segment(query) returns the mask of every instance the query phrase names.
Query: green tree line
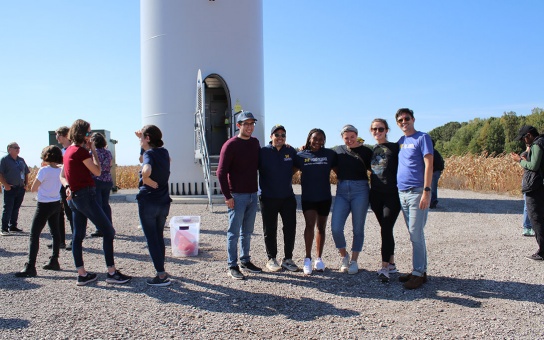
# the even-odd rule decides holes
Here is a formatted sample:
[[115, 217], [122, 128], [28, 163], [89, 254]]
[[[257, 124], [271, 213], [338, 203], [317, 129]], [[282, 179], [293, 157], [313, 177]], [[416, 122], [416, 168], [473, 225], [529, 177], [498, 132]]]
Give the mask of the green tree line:
[[500, 154], [504, 152], [514, 152], [518, 153], [523, 151], [523, 146], [520, 142], [515, 140], [519, 130], [524, 125], [533, 125], [540, 133], [544, 132], [544, 110], [540, 108], [534, 108], [529, 116], [519, 116], [514, 112], [506, 112], [500, 117], [492, 117], [485, 119], [477, 118], [468, 122], [450, 122], [442, 126], [436, 128], [429, 132], [430, 136], [435, 142], [435, 148], [445, 157], [449, 157], [453, 155], [478, 154], [485, 152], [489, 154]]

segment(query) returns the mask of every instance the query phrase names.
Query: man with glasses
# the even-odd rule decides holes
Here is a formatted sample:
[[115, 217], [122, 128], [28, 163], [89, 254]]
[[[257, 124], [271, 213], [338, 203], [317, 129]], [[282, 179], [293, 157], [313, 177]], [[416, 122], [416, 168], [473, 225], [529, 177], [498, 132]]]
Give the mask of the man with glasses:
[[404, 134], [398, 142], [400, 148], [397, 178], [397, 184], [401, 206], [405, 221], [408, 228], [413, 249], [413, 269], [411, 273], [399, 276], [399, 281], [404, 282], [405, 289], [415, 289], [421, 287], [427, 280], [427, 255], [424, 231], [431, 199], [431, 190], [433, 170], [433, 147], [431, 138], [428, 134], [415, 130], [414, 124], [415, 120], [413, 111], [407, 108], [400, 108], [395, 115], [397, 124]]
[[[283, 125], [275, 125], [271, 131], [271, 143], [260, 149], [259, 166], [259, 181], [261, 190], [260, 203], [263, 222], [263, 233], [268, 260], [266, 267], [273, 272], [279, 271], [283, 268], [295, 272], [299, 269], [292, 259], [295, 242], [296, 230], [296, 210], [297, 204], [292, 187], [292, 181], [294, 162], [297, 153], [295, 149], [286, 145], [286, 131]], [[283, 225], [284, 249], [284, 257], [280, 265], [277, 261], [277, 243], [278, 213], [281, 217]]]
[[17, 226], [19, 211], [21, 205], [23, 201], [28, 181], [28, 175], [30, 171], [23, 158], [19, 157], [20, 148], [17, 143], [13, 142], [7, 145], [8, 154], [0, 159], [0, 182], [3, 186], [3, 193], [4, 199], [2, 219], [2, 225], [1, 236], [7, 236], [11, 232], [23, 232]]
[[[239, 280], [244, 279], [244, 275], [240, 272], [240, 267], [245, 270], [254, 273], [261, 272], [261, 268], [256, 267], [250, 260], [250, 242], [253, 231], [257, 208], [257, 193], [258, 189], [257, 176], [260, 147], [258, 139], [251, 137], [257, 121], [251, 112], [243, 111], [238, 116], [236, 125], [239, 130], [238, 135], [231, 138], [222, 146], [217, 172], [217, 176], [228, 208], [229, 225], [227, 233], [228, 273], [232, 278]], [[238, 266], [238, 242], [241, 246], [240, 257], [240, 266]]]
[[511, 154], [512, 159], [520, 164], [524, 171], [522, 182], [522, 191], [525, 195], [528, 216], [532, 226], [538, 246], [538, 250], [533, 254], [525, 257], [528, 259], [538, 261], [544, 261], [544, 190], [543, 177], [544, 137], [540, 135], [535, 127], [526, 125], [521, 128], [516, 139], [524, 142], [525, 146], [530, 147], [526, 157], [522, 157], [515, 153]]

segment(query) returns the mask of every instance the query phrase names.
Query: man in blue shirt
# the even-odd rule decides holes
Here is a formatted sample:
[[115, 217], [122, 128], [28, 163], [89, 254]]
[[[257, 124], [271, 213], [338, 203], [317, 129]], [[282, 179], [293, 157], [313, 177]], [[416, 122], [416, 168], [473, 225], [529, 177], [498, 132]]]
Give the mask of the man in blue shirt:
[[28, 181], [28, 175], [30, 171], [23, 158], [19, 157], [20, 148], [18, 144], [14, 142], [7, 145], [8, 154], [0, 159], [0, 182], [3, 186], [3, 191], [4, 201], [2, 219], [2, 228], [1, 235], [5, 236], [12, 232], [21, 232], [22, 230], [17, 227], [18, 216], [20, 207], [23, 201]]
[[431, 187], [433, 171], [433, 148], [432, 141], [429, 135], [415, 130], [414, 124], [415, 120], [413, 111], [407, 108], [400, 108], [395, 115], [397, 124], [404, 134], [398, 141], [400, 149], [397, 177], [397, 184], [404, 218], [408, 228], [413, 249], [413, 269], [411, 273], [399, 276], [399, 281], [403, 282], [406, 289], [417, 289], [427, 281], [427, 255], [424, 231], [431, 199]]
[[[294, 162], [297, 152], [292, 148], [285, 145], [286, 137], [286, 129], [281, 125], [275, 125], [271, 131], [271, 143], [260, 149], [259, 166], [259, 180], [261, 191], [260, 201], [263, 223], [263, 232], [268, 260], [266, 267], [271, 271], [279, 271], [282, 267], [287, 270], [295, 272], [299, 269], [292, 259], [296, 233], [296, 209], [297, 205], [292, 186], [292, 181]], [[277, 239], [278, 215], [280, 215], [283, 223], [284, 249], [284, 258], [280, 266], [276, 260], [277, 252]]]

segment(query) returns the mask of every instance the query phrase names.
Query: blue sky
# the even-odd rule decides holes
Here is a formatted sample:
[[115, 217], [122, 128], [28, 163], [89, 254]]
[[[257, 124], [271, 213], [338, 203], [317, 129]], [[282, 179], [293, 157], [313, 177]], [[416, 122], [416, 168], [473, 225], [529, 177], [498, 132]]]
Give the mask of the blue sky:
[[[541, 16], [544, 11], [544, 1], [354, 1], [264, 0], [265, 132], [276, 123], [284, 124], [288, 132], [288, 142], [294, 145], [303, 145], [309, 129], [316, 127], [326, 130], [329, 146], [341, 143], [339, 132], [343, 125], [349, 123], [359, 127], [360, 135], [369, 143], [374, 143], [368, 131], [371, 120], [376, 117], [387, 118], [391, 125], [390, 140], [397, 140], [401, 133], [394, 123], [394, 113], [400, 106], [414, 109], [417, 130], [427, 131], [451, 121], [467, 121], [479, 117], [501, 116], [505, 111], [514, 111], [519, 115], [528, 115], [534, 107], [544, 108], [544, 29]], [[117, 165], [137, 165], [138, 143], [132, 132], [141, 127], [140, 96], [140, 69], [139, 2], [135, 0], [56, 1], [0, 0], [0, 111], [1, 115], [0, 152], [13, 140], [21, 145], [21, 155], [31, 165], [38, 165], [40, 150], [48, 144], [48, 131], [82, 118], [91, 122], [93, 128], [111, 130], [111, 137], [119, 141], [116, 148]]]

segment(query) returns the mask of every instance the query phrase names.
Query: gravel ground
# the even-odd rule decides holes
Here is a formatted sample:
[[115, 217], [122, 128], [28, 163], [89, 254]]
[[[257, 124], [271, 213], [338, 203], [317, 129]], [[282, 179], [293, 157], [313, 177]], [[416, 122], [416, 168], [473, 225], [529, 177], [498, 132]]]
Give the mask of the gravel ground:
[[[16, 279], [12, 273], [20, 270], [26, 260], [29, 228], [35, 208], [34, 194], [27, 194], [21, 212], [19, 223], [26, 233], [0, 238], [0, 338], [7, 339], [141, 338], [146, 339], [175, 338], [326, 338], [388, 338], [401, 339], [424, 338], [544, 338], [544, 263], [526, 260], [524, 256], [534, 253], [536, 246], [534, 238], [521, 236], [522, 200], [513, 197], [463, 191], [441, 190], [439, 208], [430, 212], [426, 228], [429, 264], [429, 281], [422, 288], [407, 292], [393, 275], [391, 283], [383, 284], [377, 280], [376, 271], [380, 264], [380, 244], [379, 227], [373, 213], [367, 214], [365, 246], [359, 261], [361, 271], [353, 276], [337, 272], [339, 260], [328, 228], [324, 254], [327, 271], [308, 277], [299, 272], [249, 274], [247, 280], [237, 282], [226, 275], [226, 206], [216, 206], [212, 213], [202, 204], [172, 204], [170, 216], [200, 215], [202, 219], [199, 256], [183, 258], [167, 257], [166, 269], [174, 279], [174, 284], [167, 288], [148, 287], [144, 281], [155, 274], [139, 224], [136, 202], [126, 202], [122, 192], [112, 199], [114, 225], [117, 232], [115, 244], [117, 267], [135, 278], [127, 285], [110, 285], [105, 282], [105, 268], [100, 239], [88, 238], [84, 241], [84, 257], [88, 271], [99, 273], [99, 281], [78, 288], [71, 253], [61, 250], [61, 272], [45, 271], [40, 266], [48, 260], [50, 236], [45, 228], [38, 257], [38, 278]], [[411, 247], [403, 218], [399, 217], [395, 230], [397, 267], [403, 272], [411, 270]], [[262, 221], [258, 213], [252, 245], [253, 262], [264, 267], [266, 257], [262, 233]], [[294, 259], [301, 267], [304, 255], [302, 211], [298, 210], [298, 227]], [[283, 254], [282, 243], [279, 239], [279, 259]], [[346, 228], [349, 245], [351, 222]], [[169, 238], [166, 253], [171, 254]]]

